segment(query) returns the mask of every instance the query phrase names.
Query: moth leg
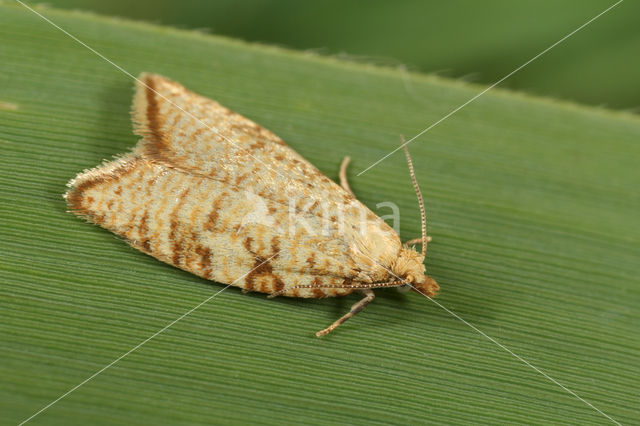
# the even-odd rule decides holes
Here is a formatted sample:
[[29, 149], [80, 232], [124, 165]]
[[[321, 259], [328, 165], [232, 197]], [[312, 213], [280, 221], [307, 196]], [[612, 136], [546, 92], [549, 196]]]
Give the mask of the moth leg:
[[326, 328], [317, 332], [316, 335], [318, 337], [324, 336], [332, 331], [340, 325], [361, 311], [376, 297], [372, 289], [367, 288], [360, 291], [366, 296], [364, 298], [357, 302], [353, 305], [348, 313], [344, 315], [333, 323], [333, 324]]
[[[416, 238], [407, 241], [403, 244], [408, 246], [417, 244], [422, 243], [422, 239], [420, 238]], [[426, 239], [427, 243], [428, 243], [432, 241], [432, 237], [428, 236], [427, 237]]]
[[352, 191], [348, 183], [346, 171], [349, 163], [350, 161], [350, 157], [346, 156], [343, 160], [340, 167], [339, 177], [340, 179], [340, 184], [344, 190], [345, 189], [350, 194], [355, 196], [355, 195]]

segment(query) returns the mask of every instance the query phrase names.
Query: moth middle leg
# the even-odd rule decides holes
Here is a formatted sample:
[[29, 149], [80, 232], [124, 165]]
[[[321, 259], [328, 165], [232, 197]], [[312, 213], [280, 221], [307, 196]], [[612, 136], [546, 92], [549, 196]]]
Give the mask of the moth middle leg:
[[344, 189], [350, 194], [355, 196], [348, 183], [346, 171], [347, 171], [347, 168], [350, 161], [350, 157], [346, 156], [343, 160], [340, 167], [339, 177], [340, 179], [340, 184], [342, 187]]
[[332, 331], [340, 325], [361, 311], [376, 297], [372, 289], [363, 289], [359, 291], [365, 296], [365, 297], [353, 305], [348, 313], [344, 315], [328, 327], [324, 329], [317, 332], [316, 335], [318, 337], [324, 336]]

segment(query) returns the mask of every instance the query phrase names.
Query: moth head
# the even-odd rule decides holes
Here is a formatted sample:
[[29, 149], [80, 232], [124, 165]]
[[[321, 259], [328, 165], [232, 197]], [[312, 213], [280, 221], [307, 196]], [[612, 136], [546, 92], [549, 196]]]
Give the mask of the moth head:
[[423, 263], [424, 259], [423, 255], [412, 248], [406, 247], [402, 247], [397, 258], [391, 266], [391, 271], [409, 285], [413, 290], [430, 297], [434, 297], [439, 289], [438, 285], [434, 279], [425, 274], [426, 269]]

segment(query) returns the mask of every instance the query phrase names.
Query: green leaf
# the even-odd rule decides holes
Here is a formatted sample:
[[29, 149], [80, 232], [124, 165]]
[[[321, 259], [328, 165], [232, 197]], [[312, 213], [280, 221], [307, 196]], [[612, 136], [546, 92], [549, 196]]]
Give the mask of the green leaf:
[[[66, 213], [62, 196], [66, 182], [78, 172], [131, 148], [136, 142], [129, 120], [132, 79], [24, 7], [0, 4], [0, 238], [3, 246], [0, 261], [0, 413], [9, 424], [23, 421], [129, 351], [135, 350], [32, 419], [43, 424], [310, 423], [608, 423], [606, 417], [497, 345], [497, 341], [617, 421], [630, 424], [640, 416], [639, 276], [638, 171], [640, 120], [633, 116], [492, 90], [409, 145], [427, 203], [431, 236], [427, 267], [443, 288], [435, 303], [417, 295], [383, 290], [366, 310], [322, 340], [312, 334], [344, 313], [357, 297], [320, 300], [271, 299], [229, 288], [158, 335], [154, 334], [223, 288], [138, 253], [112, 234]], [[135, 76], [143, 70], [162, 74], [249, 117], [278, 134], [301, 154], [334, 179], [342, 156], [355, 158], [349, 175], [355, 194], [382, 216], [390, 212], [375, 204], [391, 200], [400, 206], [402, 239], [419, 236], [419, 214], [404, 158], [399, 152], [358, 178], [356, 174], [398, 146], [400, 133], [412, 136], [480, 92], [483, 88], [412, 73], [409, 83], [399, 72], [193, 33], [75, 13], [38, 9], [57, 24]]]

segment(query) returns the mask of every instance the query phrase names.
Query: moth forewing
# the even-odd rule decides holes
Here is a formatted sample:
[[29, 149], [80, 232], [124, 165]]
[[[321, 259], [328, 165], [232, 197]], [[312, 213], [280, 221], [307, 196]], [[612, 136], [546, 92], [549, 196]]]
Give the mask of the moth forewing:
[[425, 282], [424, 269], [419, 253], [403, 246], [393, 230], [352, 195], [345, 180], [342, 187], [333, 182], [271, 132], [211, 100], [193, 93], [176, 83], [158, 75], [142, 74], [138, 80], [132, 110], [135, 133], [142, 137], [131, 153], [80, 174], [70, 182], [65, 198], [71, 211], [123, 237], [130, 245], [163, 261], [207, 279], [273, 295], [312, 298], [346, 295], [355, 291], [365, 291], [365, 298], [331, 328], [347, 319], [374, 298], [370, 289], [402, 285], [387, 272], [392, 271], [406, 281]]

